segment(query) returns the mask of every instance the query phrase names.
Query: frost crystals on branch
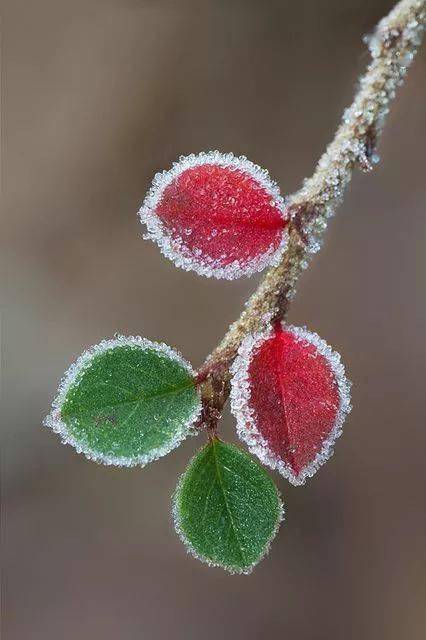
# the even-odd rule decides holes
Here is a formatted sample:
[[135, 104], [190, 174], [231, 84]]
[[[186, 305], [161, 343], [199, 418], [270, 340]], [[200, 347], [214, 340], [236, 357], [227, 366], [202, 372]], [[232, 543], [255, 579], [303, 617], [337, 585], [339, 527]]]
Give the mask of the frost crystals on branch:
[[270, 269], [254, 294], [248, 301], [240, 317], [232, 325], [220, 344], [208, 358], [203, 368], [205, 375], [218, 369], [220, 362], [221, 377], [230, 379], [229, 368], [243, 338], [264, 328], [264, 318], [272, 315], [279, 318], [285, 317], [300, 274], [307, 265], [311, 254], [318, 250], [329, 218], [337, 207], [350, 180], [354, 168], [371, 169], [377, 158], [376, 145], [392, 100], [414, 58], [421, 40], [425, 24], [426, 10], [426, 0], [400, 0], [388, 16], [378, 24], [374, 33], [368, 39], [372, 60], [359, 82], [359, 89], [350, 108], [346, 110], [334, 139], [320, 159], [313, 176], [305, 181], [301, 189], [287, 200], [292, 220], [289, 225], [289, 241], [281, 262]]

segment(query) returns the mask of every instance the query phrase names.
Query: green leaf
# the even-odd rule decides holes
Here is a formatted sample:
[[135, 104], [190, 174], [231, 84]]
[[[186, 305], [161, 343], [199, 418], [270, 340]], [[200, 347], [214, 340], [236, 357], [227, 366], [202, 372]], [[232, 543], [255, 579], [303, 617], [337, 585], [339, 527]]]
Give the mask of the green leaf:
[[189, 551], [199, 559], [213, 566], [220, 566], [233, 573], [249, 573], [267, 552], [283, 517], [283, 509], [277, 488], [267, 473], [252, 457], [235, 446], [221, 441], [215, 438], [193, 458], [180, 480], [175, 493], [173, 510], [176, 530]]
[[151, 342], [142, 338], [119, 336], [113, 340], [106, 340], [87, 351], [71, 367], [65, 375], [45, 424], [61, 435], [63, 441], [71, 445], [91, 459], [106, 464], [129, 466], [143, 465], [164, 455], [177, 446], [189, 433], [201, 410], [201, 402], [196, 389], [192, 369], [177, 352], [163, 344]]

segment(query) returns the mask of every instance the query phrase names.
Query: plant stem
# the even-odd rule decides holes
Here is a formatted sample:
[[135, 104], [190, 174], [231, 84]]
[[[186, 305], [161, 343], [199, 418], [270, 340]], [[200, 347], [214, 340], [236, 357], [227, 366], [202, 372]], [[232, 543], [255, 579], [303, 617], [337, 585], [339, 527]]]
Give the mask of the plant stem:
[[372, 36], [366, 38], [372, 59], [365, 73], [361, 78], [352, 105], [344, 112], [342, 121], [333, 140], [320, 159], [312, 176], [304, 182], [303, 187], [289, 198], [289, 206], [291, 217], [287, 247], [278, 266], [270, 268], [256, 291], [247, 302], [239, 318], [233, 323], [220, 343], [207, 359], [198, 374], [204, 406], [204, 417], [203, 424], [210, 432], [215, 431], [221, 411], [229, 396], [230, 384], [230, 368], [242, 341], [247, 335], [260, 330], [272, 320], [280, 320], [285, 318], [301, 272], [306, 268], [313, 253], [317, 252], [329, 218], [335, 211], [351, 178], [353, 170], [358, 167], [363, 171], [371, 171], [377, 159], [376, 146], [392, 99], [415, 55], [422, 36], [426, 18], [426, 0], [400, 0], [386, 17], [379, 22]]

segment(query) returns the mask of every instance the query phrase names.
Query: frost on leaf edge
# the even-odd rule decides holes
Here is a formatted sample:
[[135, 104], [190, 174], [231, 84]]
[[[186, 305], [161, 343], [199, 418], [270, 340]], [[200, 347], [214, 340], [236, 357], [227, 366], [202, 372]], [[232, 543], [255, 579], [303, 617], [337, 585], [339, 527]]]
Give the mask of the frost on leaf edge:
[[273, 335], [274, 328], [270, 327], [266, 330], [260, 331], [245, 338], [239, 347], [238, 354], [231, 368], [231, 410], [236, 419], [238, 436], [247, 444], [250, 451], [258, 457], [264, 464], [277, 471], [293, 485], [304, 485], [307, 478], [312, 477], [327, 460], [333, 455], [335, 442], [341, 435], [344, 421], [351, 410], [350, 395], [351, 383], [346, 376], [344, 367], [339, 354], [335, 351], [317, 334], [308, 330], [304, 327], [297, 327], [283, 323], [282, 327], [284, 331], [289, 331], [300, 340], [312, 344], [320, 354], [326, 359], [335, 378], [338, 389], [340, 402], [333, 427], [313, 461], [309, 464], [296, 476], [289, 465], [272, 452], [266, 440], [259, 432], [254, 409], [250, 407], [251, 390], [248, 371], [252, 359], [258, 348], [269, 338]]
[[263, 270], [268, 266], [276, 266], [287, 246], [288, 240], [288, 232], [287, 225], [283, 228], [281, 241], [277, 249], [271, 249], [259, 256], [253, 258], [243, 265], [237, 260], [230, 264], [223, 267], [217, 267], [211, 258], [203, 256], [196, 257], [186, 247], [175, 240], [156, 213], [156, 209], [166, 187], [182, 173], [189, 168], [205, 164], [214, 164], [225, 167], [230, 167], [241, 170], [257, 181], [272, 197], [284, 221], [287, 221], [286, 203], [281, 194], [277, 183], [270, 178], [268, 171], [253, 163], [244, 156], [237, 157], [232, 153], [225, 154], [216, 150], [180, 157], [178, 162], [174, 162], [171, 169], [156, 173], [151, 186], [138, 213], [141, 223], [146, 225], [148, 231], [143, 238], [154, 241], [159, 247], [164, 256], [171, 260], [177, 266], [187, 271], [194, 271], [201, 276], [221, 278], [230, 280], [252, 275]]
[[112, 339], [106, 339], [84, 351], [65, 373], [60, 382], [56, 396], [53, 402], [51, 411], [43, 421], [43, 426], [51, 429], [60, 436], [63, 444], [71, 445], [78, 453], [82, 453], [90, 460], [100, 464], [124, 467], [131, 467], [138, 466], [143, 467], [167, 454], [177, 447], [187, 436], [195, 434], [193, 427], [201, 415], [201, 402], [199, 392], [196, 387], [199, 401], [180, 431], [166, 444], [153, 450], [148, 454], [132, 457], [103, 455], [78, 441], [69, 431], [68, 427], [61, 417], [61, 409], [69, 390], [79, 376], [90, 364], [95, 357], [115, 347], [124, 346], [135, 346], [145, 350], [154, 350], [167, 356], [184, 367], [191, 376], [195, 377], [195, 372], [191, 366], [180, 353], [163, 343], [154, 342], [139, 336], [125, 336], [119, 335]]
[[[196, 453], [189, 461], [184, 471], [179, 478], [174, 492], [172, 496], [172, 517], [175, 530], [178, 536], [188, 553], [201, 562], [209, 566], [224, 569], [232, 575], [247, 575], [251, 574], [253, 570], [269, 553], [272, 544], [277, 534], [281, 524], [285, 521], [285, 509], [281, 494], [275, 482], [271, 479], [274, 485], [276, 491], [278, 503], [278, 516], [273, 530], [265, 546], [263, 553], [252, 563], [247, 567], [243, 569], [229, 565], [225, 565], [219, 562], [215, 562], [199, 553], [193, 546], [186, 536], [179, 523], [179, 513], [178, 500], [186, 474], [193, 463], [201, 452], [210, 445], [210, 441]], [[248, 455], [239, 447], [232, 443], [226, 442], [225, 444], [234, 447], [242, 453]], [[258, 464], [256, 460], [251, 460], [255, 463]]]

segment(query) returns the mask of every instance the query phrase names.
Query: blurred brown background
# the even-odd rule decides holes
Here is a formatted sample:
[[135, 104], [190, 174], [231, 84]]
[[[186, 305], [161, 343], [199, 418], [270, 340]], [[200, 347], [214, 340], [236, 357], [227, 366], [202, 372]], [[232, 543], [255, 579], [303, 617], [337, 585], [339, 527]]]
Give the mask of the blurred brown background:
[[[1, 241], [3, 340], [5, 635], [6, 640], [144, 639], [155, 640], [294, 638], [301, 640], [420, 640], [425, 635], [425, 506], [426, 250], [424, 149], [426, 51], [421, 52], [394, 106], [380, 146], [382, 161], [373, 175], [356, 175], [338, 217], [331, 223], [324, 248], [303, 277], [290, 319], [316, 331], [341, 352], [353, 382], [353, 410], [333, 459], [302, 489], [277, 478], [287, 506], [287, 519], [267, 558], [250, 577], [229, 575], [188, 558], [171, 525], [169, 502], [179, 472], [204, 439], [191, 439], [168, 457], [143, 470], [110, 469], [89, 463], [40, 426], [64, 370], [86, 347], [117, 331], [162, 340], [177, 347], [197, 367], [238, 313], [259, 278], [213, 282], [176, 269], [153, 244], [144, 241], [136, 213], [155, 170], [166, 168], [181, 154], [217, 148], [244, 155], [266, 167], [288, 194], [311, 172], [352, 95], [354, 83], [369, 59], [360, 39], [393, 4], [383, 0], [209, 0], [37, 0], [5, 0], [3, 15], [3, 222]], [[227, 416], [222, 432], [234, 440], [233, 421]]]

